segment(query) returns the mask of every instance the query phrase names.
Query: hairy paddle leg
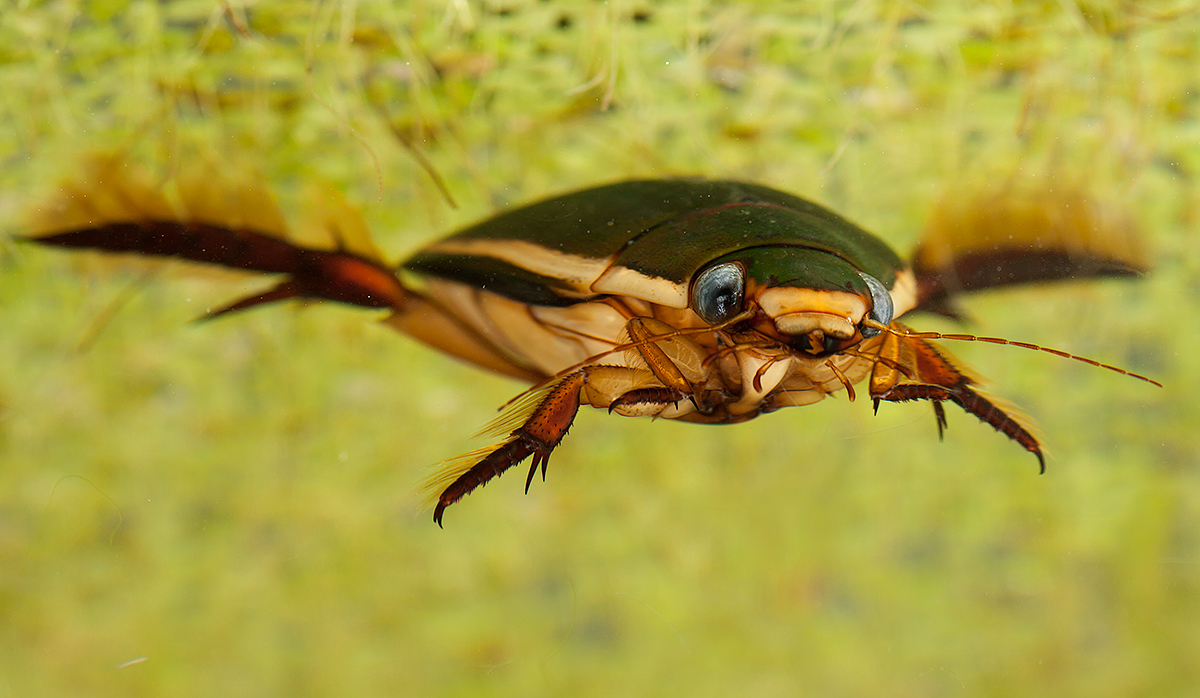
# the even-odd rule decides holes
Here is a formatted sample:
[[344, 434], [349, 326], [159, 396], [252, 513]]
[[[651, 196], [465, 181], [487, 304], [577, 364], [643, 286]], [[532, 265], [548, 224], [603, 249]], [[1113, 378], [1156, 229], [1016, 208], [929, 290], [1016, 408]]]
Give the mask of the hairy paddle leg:
[[702, 410], [698, 397], [703, 391], [703, 353], [696, 345], [665, 323], [650, 318], [634, 317], [625, 326], [630, 341], [624, 349], [632, 364], [644, 364], [646, 368], [610, 365], [587, 365], [570, 372], [548, 386], [533, 392], [529, 404], [518, 401], [512, 405], [524, 419], [501, 444], [464, 455], [467, 467], [456, 458], [447, 475], [433, 478], [435, 483], [461, 472], [438, 496], [433, 517], [440, 527], [445, 508], [532, 455], [532, 460], [526, 483], [526, 492], [539, 467], [544, 480], [549, 457], [568, 431], [581, 405], [587, 404], [626, 416], [656, 415], [685, 399], [690, 399]]
[[881, 401], [900, 402], [928, 399], [933, 404], [940, 437], [946, 425], [945, 413], [941, 403], [948, 400], [957, 404], [963, 409], [1019, 444], [1037, 457], [1042, 472], [1046, 467], [1039, 441], [1022, 422], [1018, 414], [974, 389], [975, 380], [953, 364], [949, 357], [927, 340], [906, 334], [907, 329], [898, 322], [890, 326], [897, 331], [881, 334], [876, 363], [871, 374], [869, 388], [876, 412]]

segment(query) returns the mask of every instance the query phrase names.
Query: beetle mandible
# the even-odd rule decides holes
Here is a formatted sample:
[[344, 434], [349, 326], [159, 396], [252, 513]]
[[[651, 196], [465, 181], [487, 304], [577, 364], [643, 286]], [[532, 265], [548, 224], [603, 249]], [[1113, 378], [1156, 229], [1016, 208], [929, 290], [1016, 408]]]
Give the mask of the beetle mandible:
[[[1024, 280], [1058, 278], [1078, 271], [1060, 263], [1039, 267], [1038, 254], [996, 250], [983, 266], [975, 258], [947, 271], [906, 264], [881, 240], [819, 204], [764, 186], [742, 182], [679, 179], [626, 181], [558, 196], [499, 214], [420, 249], [395, 270], [366, 245], [326, 250], [291, 243], [274, 231], [214, 221], [194, 210], [174, 213], [119, 211], [97, 216], [85, 190], [75, 190], [60, 207], [88, 215], [62, 216], [33, 240], [42, 244], [166, 256], [285, 276], [275, 287], [217, 310], [215, 316], [291, 297], [330, 300], [390, 311], [386, 324], [460, 360], [534, 384], [522, 399], [510, 403], [501, 442], [455, 459], [431, 481], [438, 493], [433, 517], [440, 527], [446, 508], [508, 469], [530, 459], [526, 490], [539, 467], [542, 472], [583, 404], [627, 416], [648, 416], [712, 424], [738, 423], [784, 407], [807, 405], [844, 390], [852, 400], [862, 380], [873, 403], [925, 400], [933, 404], [939, 432], [946, 426], [943, 403], [951, 401], [1032, 453], [1045, 470], [1041, 444], [1017, 415], [984, 394], [949, 354], [929, 341], [942, 336], [1042, 348], [1001, 339], [913, 332], [896, 320], [914, 309], [944, 310], [949, 287], [981, 288]], [[1120, 260], [1090, 261], [1088, 275], [1128, 274], [1138, 271]], [[1148, 380], [1111, 366], [1080, 360]]]

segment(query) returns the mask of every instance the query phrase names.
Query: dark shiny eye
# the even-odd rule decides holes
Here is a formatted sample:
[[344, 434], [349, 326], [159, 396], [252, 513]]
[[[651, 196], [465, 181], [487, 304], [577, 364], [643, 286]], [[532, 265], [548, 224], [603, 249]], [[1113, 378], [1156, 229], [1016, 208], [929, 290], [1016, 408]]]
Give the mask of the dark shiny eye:
[[[866, 283], [872, 299], [872, 307], [869, 315], [871, 320], [883, 325], [888, 325], [892, 321], [894, 309], [891, 296], [886, 288], [875, 278], [860, 271], [859, 274]], [[878, 335], [881, 330], [865, 326], [861, 328], [862, 337], [869, 338]]]
[[730, 319], [742, 311], [745, 287], [745, 271], [736, 261], [717, 265], [706, 270], [699, 275], [693, 284], [691, 302], [692, 308], [702, 320], [711, 325], [717, 325]]

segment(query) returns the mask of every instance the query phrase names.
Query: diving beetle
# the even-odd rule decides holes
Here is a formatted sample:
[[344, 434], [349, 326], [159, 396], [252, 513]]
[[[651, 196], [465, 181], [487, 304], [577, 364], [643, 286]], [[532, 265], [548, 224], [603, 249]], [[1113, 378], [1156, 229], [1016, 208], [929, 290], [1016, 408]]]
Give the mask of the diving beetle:
[[[219, 315], [290, 297], [330, 300], [390, 311], [386, 324], [448, 355], [534, 385], [502, 415], [502, 441], [453, 460], [432, 482], [438, 493], [433, 519], [440, 525], [446, 508], [519, 463], [531, 458], [526, 490], [539, 467], [544, 480], [548, 460], [584, 404], [626, 416], [647, 416], [710, 424], [735, 424], [784, 407], [812, 404], [865, 381], [872, 403], [926, 400], [933, 404], [939, 432], [946, 426], [943, 402], [952, 402], [1022, 446], [1045, 465], [1040, 442], [1015, 414], [983, 393], [950, 355], [929, 340], [940, 337], [966, 338], [1040, 348], [1002, 339], [912, 332], [896, 319], [916, 309], [943, 310], [947, 294], [966, 268], [990, 269], [968, 278], [970, 289], [1071, 274], [1059, 261], [1039, 271], [1036, 255], [997, 250], [981, 264], [932, 269], [907, 265], [885, 243], [834, 212], [801, 197], [744, 182], [678, 179], [627, 181], [565, 194], [502, 213], [422, 248], [395, 269], [364, 248], [326, 250], [294, 244], [269, 231], [213, 222], [194, 211], [175, 215], [113, 214], [67, 225], [30, 239], [43, 244], [167, 256], [286, 276], [277, 286], [212, 313]], [[1088, 275], [1113, 275], [1137, 272], [1122, 260], [1092, 261]]]

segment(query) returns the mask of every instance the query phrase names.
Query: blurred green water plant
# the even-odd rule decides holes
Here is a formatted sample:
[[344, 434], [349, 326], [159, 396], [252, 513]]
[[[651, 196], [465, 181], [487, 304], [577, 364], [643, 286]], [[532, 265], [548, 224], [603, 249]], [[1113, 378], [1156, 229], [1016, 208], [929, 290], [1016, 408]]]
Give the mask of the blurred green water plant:
[[[722, 429], [581, 415], [547, 485], [521, 496], [519, 478], [494, 484], [438, 532], [411, 496], [425, 465], [452, 455], [515, 389], [399, 339], [361, 315], [333, 308], [278, 308], [196, 327], [186, 321], [236, 293], [235, 282], [167, 270], [140, 282], [139, 271], [0, 242], [0, 695], [366, 695], [691, 694], [1186, 696], [1200, 680], [1200, 485], [1195, 438], [1198, 333], [1186, 302], [1200, 292], [1197, 16], [1185, 4], [1039, 3], [1004, 5], [833, 3], [808, 8], [710, 3], [409, 3], [16, 3], [1, 21], [0, 212], [8, 232], [21, 233], [25, 214], [88, 150], [119, 150], [166, 173], [178, 158], [213, 151], [262, 171], [288, 211], [301, 209], [302, 183], [320, 177], [360, 200], [382, 246], [398, 258], [423, 241], [510, 203], [619, 177], [693, 174], [750, 178], [824, 201], [906, 250], [934, 203], [984, 166], [1079, 181], [1133, 215], [1145, 232], [1157, 266], [1149, 279], [993, 293], [969, 303], [981, 332], [1046, 343], [1149, 372], [1167, 385], [1160, 391], [1074, 364], [996, 347], [953, 347], [1038, 420], [1053, 453], [1043, 478], [1000, 436], [955, 414], [941, 445], [927, 408], [830, 402]], [[460, 205], [452, 209], [401, 140], [419, 145]], [[129, 301], [93, 334], [99, 317], [136, 282]]]

